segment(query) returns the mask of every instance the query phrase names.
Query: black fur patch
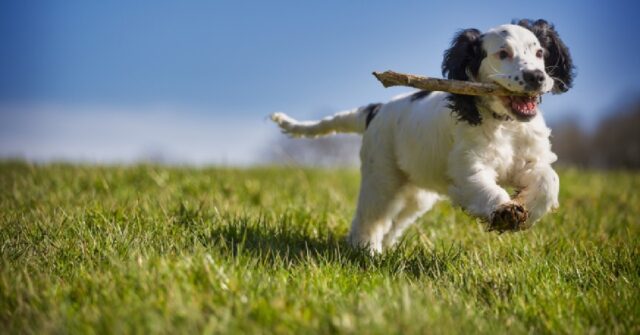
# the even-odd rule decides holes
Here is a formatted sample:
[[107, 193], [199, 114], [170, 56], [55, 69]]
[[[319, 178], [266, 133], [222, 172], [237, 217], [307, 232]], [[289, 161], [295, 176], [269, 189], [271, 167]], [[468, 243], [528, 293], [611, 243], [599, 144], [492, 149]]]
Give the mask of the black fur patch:
[[477, 108], [475, 98], [475, 96], [454, 94], [450, 94], [447, 99], [449, 102], [449, 107], [456, 116], [459, 121], [466, 121], [469, 125], [474, 126], [480, 125], [482, 122], [482, 118]]
[[382, 105], [381, 103], [373, 103], [371, 104], [370, 104], [364, 108], [363, 112], [366, 113], [366, 120], [365, 129], [367, 129], [370, 123], [376, 115], [378, 111]]
[[573, 62], [568, 49], [553, 26], [546, 21], [541, 19], [534, 21], [527, 19], [512, 22], [528, 29], [534, 33], [545, 51], [544, 59], [546, 72], [554, 79], [554, 86], [552, 90], [553, 94], [559, 94], [568, 91], [572, 86], [575, 75]]
[[[482, 36], [479, 30], [475, 29], [467, 29], [458, 32], [452, 41], [450, 48], [445, 51], [442, 66], [442, 74], [449, 79], [464, 80], [470, 80], [469, 74], [474, 77], [477, 76], [481, 62], [486, 57], [486, 53], [482, 47]], [[456, 114], [458, 120], [466, 122], [473, 126], [478, 125], [483, 121], [476, 106], [475, 97], [465, 95], [451, 94], [448, 98], [452, 112]]]
[[411, 102], [422, 99], [430, 95], [431, 91], [423, 90], [419, 91], [418, 91], [412, 94], [410, 100]]

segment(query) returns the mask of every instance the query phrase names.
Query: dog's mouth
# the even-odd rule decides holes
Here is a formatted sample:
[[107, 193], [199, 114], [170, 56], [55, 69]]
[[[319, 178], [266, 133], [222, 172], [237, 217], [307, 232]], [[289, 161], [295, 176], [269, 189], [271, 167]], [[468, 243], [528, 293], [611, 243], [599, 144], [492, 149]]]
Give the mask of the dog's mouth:
[[539, 98], [539, 96], [505, 96], [501, 97], [502, 101], [507, 109], [520, 121], [528, 121], [536, 115]]

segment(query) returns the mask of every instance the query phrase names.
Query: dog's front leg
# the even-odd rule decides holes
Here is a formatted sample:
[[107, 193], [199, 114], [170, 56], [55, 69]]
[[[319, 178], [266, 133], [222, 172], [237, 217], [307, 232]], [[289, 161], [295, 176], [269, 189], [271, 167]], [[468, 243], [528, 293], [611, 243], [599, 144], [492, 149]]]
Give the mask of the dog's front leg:
[[502, 206], [510, 203], [510, 197], [506, 190], [499, 186], [496, 181], [497, 174], [489, 168], [474, 166], [476, 171], [459, 171], [454, 175], [452, 175], [453, 183], [449, 188], [449, 195], [453, 202], [461, 207], [470, 214], [481, 218], [485, 220], [491, 220], [495, 213]]
[[515, 231], [524, 229], [528, 218], [528, 213], [522, 204], [511, 200], [509, 195], [506, 191], [496, 183], [497, 173], [488, 167], [479, 167], [476, 165], [472, 165], [477, 170], [466, 173], [461, 173], [456, 177], [453, 178], [453, 184], [449, 190], [449, 194], [454, 203], [459, 205], [470, 214], [480, 218], [488, 223], [488, 230], [495, 230], [500, 232], [509, 231]]
[[558, 202], [559, 184], [559, 177], [550, 165], [537, 165], [518, 174], [515, 182], [520, 189], [514, 200], [518, 203], [523, 204], [529, 213], [529, 217], [526, 227], [529, 227], [549, 211], [559, 206]]

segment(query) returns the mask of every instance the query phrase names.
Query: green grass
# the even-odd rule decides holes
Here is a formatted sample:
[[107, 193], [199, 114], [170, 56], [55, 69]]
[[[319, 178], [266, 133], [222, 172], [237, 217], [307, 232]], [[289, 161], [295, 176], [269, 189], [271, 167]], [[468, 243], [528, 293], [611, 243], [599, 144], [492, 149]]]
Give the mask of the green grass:
[[112, 167], [60, 165], [31, 165], [19, 162], [0, 162], [0, 333], [14, 333], [380, 333], [640, 333], [640, 173], [606, 173], [561, 171], [561, 208], [524, 233], [499, 235], [485, 232], [478, 223], [444, 201], [411, 228], [399, 248], [373, 258], [343, 244], [353, 212], [359, 178], [357, 172], [283, 168], [227, 169], [170, 168], [154, 166]]

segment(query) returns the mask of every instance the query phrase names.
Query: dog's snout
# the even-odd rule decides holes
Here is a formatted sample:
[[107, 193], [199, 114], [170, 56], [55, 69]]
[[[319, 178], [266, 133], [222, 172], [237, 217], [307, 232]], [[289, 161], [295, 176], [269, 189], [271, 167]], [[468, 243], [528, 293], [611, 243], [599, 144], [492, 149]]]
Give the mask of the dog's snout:
[[534, 90], [536, 90], [540, 88], [544, 82], [545, 78], [544, 74], [541, 70], [537, 69], [538, 70], [525, 70], [522, 72], [524, 81], [527, 85], [529, 87]]

